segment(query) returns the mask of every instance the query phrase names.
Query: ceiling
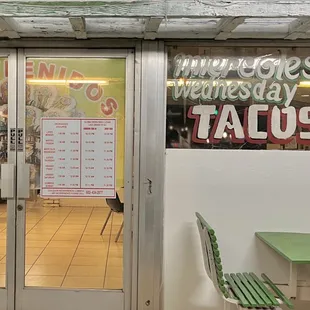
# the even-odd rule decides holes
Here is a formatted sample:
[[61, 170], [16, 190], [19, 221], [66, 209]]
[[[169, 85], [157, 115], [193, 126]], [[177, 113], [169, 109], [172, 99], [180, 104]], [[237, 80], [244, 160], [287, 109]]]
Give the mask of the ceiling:
[[310, 38], [310, 19], [294, 18], [245, 18], [241, 17], [233, 18], [171, 18], [167, 19], [163, 18], [132, 18], [110, 17], [101, 18], [99, 17], [71, 17], [67, 18], [61, 17], [2, 17], [0, 20], [0, 37], [12, 39], [25, 38], [73, 38], [80, 39], [103, 38], [126, 38], [165, 39], [194, 39], [192, 38], [221, 40], [234, 39], [285, 39], [290, 40]]
[[92, 0], [87, 1], [77, 0], [49, 1], [45, 0], [35, 1], [21, 0], [17, 1], [0, 1], [0, 38], [10, 39], [31, 38], [73, 38], [81, 40], [96, 38], [125, 38], [164, 39], [212, 39], [217, 40], [240, 39], [283, 39], [287, 40], [310, 39], [310, 0], [299, 1], [285, 0], [280, 1], [276, 0], [181, 0], [108, 0], [104, 1]]

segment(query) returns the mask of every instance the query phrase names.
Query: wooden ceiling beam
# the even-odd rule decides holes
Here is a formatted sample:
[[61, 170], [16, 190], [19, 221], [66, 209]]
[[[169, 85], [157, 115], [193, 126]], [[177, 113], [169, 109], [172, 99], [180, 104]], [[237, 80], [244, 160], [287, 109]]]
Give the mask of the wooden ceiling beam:
[[72, 28], [75, 34], [76, 39], [87, 39], [87, 34], [86, 29], [85, 18], [81, 17], [69, 17], [69, 20]]
[[20, 36], [14, 28], [13, 23], [11, 20], [11, 18], [8, 18], [0, 17], [0, 35], [2, 35], [11, 39], [16, 39], [20, 38]]
[[295, 40], [302, 37], [306, 32], [310, 30], [310, 18], [304, 18], [299, 18], [292, 22], [289, 26], [289, 32], [287, 36], [283, 39], [290, 40]]
[[218, 33], [215, 38], [215, 40], [225, 40], [229, 39], [232, 34], [232, 31], [245, 21], [245, 17], [238, 17], [236, 18], [230, 17], [226, 18], [222, 18], [219, 22], [217, 28]]
[[153, 40], [156, 38], [158, 30], [164, 18], [161, 17], [157, 18], [152, 17], [148, 18], [145, 25], [144, 38], [144, 39], [149, 40]]
[[71, 1], [59, 0], [50, 1], [34, 0], [1, 0], [0, 5], [1, 17], [103, 17], [121, 17], [128, 18], [133, 17], [137, 18], [150, 17], [183, 18], [249, 17], [256, 17], [260, 18], [265, 17], [305, 17], [310, 16], [310, 0], [259, 0], [210, 0], [206, 1], [198, 0], [158, 0], [154, 1], [140, 0], [119, 0], [109, 1], [99, 0], [95, 1], [75, 0]]

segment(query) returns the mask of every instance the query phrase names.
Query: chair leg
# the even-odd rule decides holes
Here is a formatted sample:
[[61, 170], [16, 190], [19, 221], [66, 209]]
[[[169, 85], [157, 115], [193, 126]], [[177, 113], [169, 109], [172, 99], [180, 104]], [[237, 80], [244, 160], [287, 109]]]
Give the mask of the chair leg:
[[124, 223], [124, 221], [123, 221], [120, 228], [116, 237], [115, 242], [118, 242], [118, 240], [123, 229]]
[[102, 235], [105, 229], [110, 218], [112, 214], [112, 210], [111, 209], [104, 224], [100, 233], [100, 235]]
[[224, 310], [229, 310], [229, 305], [227, 301], [225, 299], [224, 301]]

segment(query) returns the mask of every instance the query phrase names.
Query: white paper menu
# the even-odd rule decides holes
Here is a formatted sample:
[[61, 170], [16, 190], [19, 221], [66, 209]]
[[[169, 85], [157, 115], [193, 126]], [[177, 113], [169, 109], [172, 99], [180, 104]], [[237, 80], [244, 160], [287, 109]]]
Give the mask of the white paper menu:
[[41, 125], [41, 197], [45, 198], [52, 197], [108, 197], [114, 198], [116, 194], [115, 177], [116, 141], [116, 119], [104, 119], [100, 118], [96, 119], [56, 118], [42, 118]]

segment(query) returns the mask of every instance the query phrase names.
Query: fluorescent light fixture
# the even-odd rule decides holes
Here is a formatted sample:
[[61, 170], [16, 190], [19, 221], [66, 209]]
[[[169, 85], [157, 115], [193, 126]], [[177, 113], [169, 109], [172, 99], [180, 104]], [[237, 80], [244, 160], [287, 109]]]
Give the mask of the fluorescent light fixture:
[[299, 87], [310, 87], [310, 81], [301, 81], [298, 86]]
[[70, 80], [66, 80], [58, 79], [60, 80], [52, 79], [47, 80], [41, 79], [27, 79], [27, 84], [40, 84], [38, 85], [45, 84], [65, 84], [63, 85], [70, 84], [94, 84], [105, 85], [109, 84], [109, 81], [105, 80], [85, 80], [79, 79], [81, 80], [76, 79]]

